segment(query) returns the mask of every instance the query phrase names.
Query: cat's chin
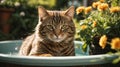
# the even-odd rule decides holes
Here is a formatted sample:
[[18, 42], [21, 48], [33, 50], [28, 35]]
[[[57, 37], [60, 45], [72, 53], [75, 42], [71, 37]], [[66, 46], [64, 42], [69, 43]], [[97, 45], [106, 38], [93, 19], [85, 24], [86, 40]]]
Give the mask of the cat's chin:
[[56, 40], [52, 40], [55, 42], [62, 42], [63, 40], [58, 39]]
[[64, 40], [60, 39], [49, 39], [52, 41], [56, 43], [62, 42]]

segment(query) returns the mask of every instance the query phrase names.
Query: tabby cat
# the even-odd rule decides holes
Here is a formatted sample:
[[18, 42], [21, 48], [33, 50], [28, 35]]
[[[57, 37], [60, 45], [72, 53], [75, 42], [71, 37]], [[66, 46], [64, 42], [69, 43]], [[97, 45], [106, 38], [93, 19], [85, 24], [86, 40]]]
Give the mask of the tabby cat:
[[31, 35], [26, 38], [23, 42], [19, 51], [19, 55], [28, 56], [73, 56], [75, 55], [74, 42], [75, 26], [72, 19], [74, 15], [74, 7], [72, 6], [68, 9], [65, 11], [49, 11], [40, 6], [39, 8], [38, 6], [39, 21], [35, 29], [35, 32]]

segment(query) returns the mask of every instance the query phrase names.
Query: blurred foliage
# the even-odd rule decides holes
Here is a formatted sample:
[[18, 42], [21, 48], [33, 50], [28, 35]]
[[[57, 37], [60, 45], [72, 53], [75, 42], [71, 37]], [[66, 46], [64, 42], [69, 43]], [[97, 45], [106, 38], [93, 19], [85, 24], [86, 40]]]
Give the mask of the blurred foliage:
[[51, 7], [55, 6], [56, 2], [56, 0], [29, 0], [28, 3], [30, 6], [34, 6], [38, 4], [40, 4], [46, 6]]
[[[96, 47], [95, 45], [99, 45], [97, 47], [99, 46], [103, 49], [105, 49], [105, 47], [110, 46], [110, 49], [116, 50], [116, 52], [120, 53], [120, 0], [98, 0], [97, 2], [93, 2], [93, 4], [91, 6], [87, 7], [81, 7], [81, 6], [76, 9], [76, 12], [78, 15], [81, 14], [81, 13], [85, 15], [85, 19], [80, 21], [79, 24], [80, 28], [78, 33], [80, 37], [79, 37], [82, 42], [84, 43], [82, 48], [84, 49], [82, 50], [86, 52], [87, 46], [91, 46], [91, 44], [94, 44], [94, 48], [95, 47]], [[120, 62], [120, 60], [118, 57], [117, 60], [114, 61], [115, 63]], [[118, 54], [119, 56], [120, 58], [120, 54]], [[94, 49], [93, 46], [92, 48]], [[100, 36], [100, 40], [99, 38]], [[98, 42], [97, 40], [98, 38]], [[107, 49], [106, 50], [107, 52]]]
[[1, 0], [0, 3], [0, 7], [5, 8], [13, 8], [14, 6], [14, 2], [15, 4], [16, 0], [11, 0], [5, 1], [7, 0]]

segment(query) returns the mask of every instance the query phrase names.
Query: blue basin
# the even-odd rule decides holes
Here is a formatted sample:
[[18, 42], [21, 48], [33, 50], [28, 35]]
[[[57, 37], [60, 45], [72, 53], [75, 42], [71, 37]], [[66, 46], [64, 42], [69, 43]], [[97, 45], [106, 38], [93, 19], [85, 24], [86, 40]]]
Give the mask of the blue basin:
[[20, 47], [22, 43], [22, 40], [15, 40], [11, 41], [0, 41], [0, 62], [5, 62], [17, 64], [24, 65], [39, 66], [70, 66], [85, 65], [100, 64], [108, 63], [113, 62], [111, 61], [117, 57], [118, 56], [114, 54], [108, 55], [110, 54], [96, 55], [89, 55], [88, 51], [87, 53], [82, 52], [81, 48], [82, 44], [83, 43], [79, 41], [75, 41], [75, 48], [76, 56], [70, 56], [66, 57], [68, 56], [58, 57], [44, 57], [28, 56], [19, 56], [18, 53]]

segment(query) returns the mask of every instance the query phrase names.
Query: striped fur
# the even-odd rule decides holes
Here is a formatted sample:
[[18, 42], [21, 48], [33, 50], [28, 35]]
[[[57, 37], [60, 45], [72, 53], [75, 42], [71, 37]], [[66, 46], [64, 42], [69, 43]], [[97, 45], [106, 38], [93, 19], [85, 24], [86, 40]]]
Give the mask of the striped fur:
[[74, 42], [75, 27], [73, 22], [72, 19], [74, 15], [74, 8], [73, 6], [68, 9], [69, 10], [63, 11], [48, 11], [43, 8], [44, 7], [40, 7], [38, 8], [39, 18], [39, 22], [36, 27], [35, 29], [35, 33], [34, 33], [26, 38], [23, 43], [20, 49], [19, 54], [19, 55], [32, 56], [30, 55], [45, 56], [74, 56], [75, 54], [74, 44], [73, 40]]

